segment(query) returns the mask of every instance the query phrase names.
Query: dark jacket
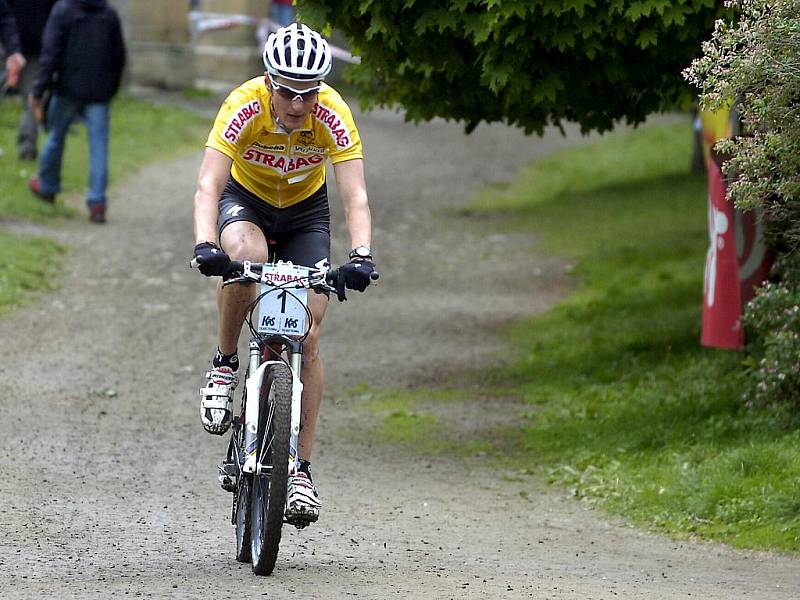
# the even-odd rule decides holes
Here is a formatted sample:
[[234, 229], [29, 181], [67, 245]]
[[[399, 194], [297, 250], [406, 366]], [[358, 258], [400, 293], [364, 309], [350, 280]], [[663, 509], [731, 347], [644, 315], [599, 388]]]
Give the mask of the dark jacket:
[[21, 51], [20, 46], [20, 42], [16, 22], [10, 7], [5, 0], [0, 0], [0, 44], [4, 49], [7, 56]]
[[33, 96], [41, 99], [46, 89], [51, 88], [59, 95], [83, 102], [107, 102], [115, 95], [119, 88], [125, 63], [125, 49], [120, 22], [116, 11], [103, 0], [59, 0], [54, 7], [46, 24], [39, 69], [32, 88]]
[[21, 51], [26, 58], [36, 57], [40, 54], [43, 34], [47, 18], [57, 0], [7, 0], [14, 14], [20, 39]]

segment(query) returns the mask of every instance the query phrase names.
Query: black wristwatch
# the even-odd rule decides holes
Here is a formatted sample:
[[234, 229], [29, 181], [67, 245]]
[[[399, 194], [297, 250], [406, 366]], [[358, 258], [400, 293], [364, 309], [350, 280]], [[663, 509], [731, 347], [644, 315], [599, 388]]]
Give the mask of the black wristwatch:
[[371, 250], [368, 246], [361, 245], [351, 250], [349, 256], [350, 260], [359, 258], [362, 259], [372, 259], [372, 255]]

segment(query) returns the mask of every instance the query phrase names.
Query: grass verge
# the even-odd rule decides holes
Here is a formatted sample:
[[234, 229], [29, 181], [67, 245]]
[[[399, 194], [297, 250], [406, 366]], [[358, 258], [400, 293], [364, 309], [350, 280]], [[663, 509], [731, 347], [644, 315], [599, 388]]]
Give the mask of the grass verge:
[[[33, 197], [27, 188], [27, 181], [36, 171], [36, 163], [19, 161], [16, 156], [16, 130], [22, 106], [17, 98], [0, 98], [0, 248], [13, 249], [11, 261], [0, 266], [0, 315], [36, 296], [36, 291], [46, 289], [46, 278], [41, 277], [41, 265], [48, 265], [49, 274], [57, 270], [64, 247], [43, 238], [13, 234], [7, 223], [21, 220], [54, 225], [60, 219], [73, 217], [76, 212], [59, 200], [55, 206], [44, 203]], [[110, 179], [113, 184], [125, 179], [146, 163], [170, 158], [193, 148], [201, 149], [210, 123], [206, 120], [175, 108], [159, 106], [122, 95], [113, 104], [110, 149]], [[63, 177], [61, 197], [79, 195], [85, 190], [88, 173], [88, 146], [84, 127], [79, 123], [74, 125], [67, 141], [62, 172]], [[109, 193], [113, 204], [113, 186]], [[42, 135], [40, 148], [45, 144]]]
[[0, 317], [8, 313], [14, 308], [24, 304], [42, 290], [50, 288], [52, 280], [57, 271], [59, 261], [53, 258], [62, 256], [66, 249], [62, 246], [46, 238], [40, 237], [27, 237], [0, 231], [0, 248], [14, 249], [4, 254], [4, 258], [0, 265]]
[[[571, 491], [577, 497], [647, 528], [674, 536], [719, 540], [738, 547], [800, 551], [800, 432], [789, 427], [789, 416], [774, 410], [750, 410], [742, 405], [741, 355], [699, 347], [702, 277], [707, 242], [705, 178], [685, 175], [691, 150], [690, 126], [649, 126], [633, 132], [608, 136], [595, 144], [565, 151], [528, 167], [511, 188], [486, 192], [476, 201], [475, 210], [508, 217], [507, 227], [522, 227], [538, 237], [544, 250], [573, 260], [579, 289], [548, 314], [517, 323], [506, 332], [517, 353], [512, 366], [495, 370], [474, 388], [446, 391], [467, 401], [477, 397], [521, 397], [525, 407], [515, 426], [478, 434], [465, 441], [429, 412], [431, 391], [377, 390], [363, 406], [383, 419], [385, 431], [401, 420], [401, 441], [426, 453], [483, 450], [502, 467], [531, 471]], [[424, 424], [416, 435], [409, 418]], [[441, 433], [437, 442], [430, 441], [432, 430]]]

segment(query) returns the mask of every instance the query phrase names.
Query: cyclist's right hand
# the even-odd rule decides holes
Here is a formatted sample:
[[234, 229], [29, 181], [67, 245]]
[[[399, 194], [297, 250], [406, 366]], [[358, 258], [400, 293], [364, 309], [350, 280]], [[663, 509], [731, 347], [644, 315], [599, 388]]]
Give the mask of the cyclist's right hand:
[[209, 242], [203, 242], [196, 245], [194, 251], [194, 257], [191, 264], [198, 267], [201, 273], [206, 276], [224, 276], [229, 273], [231, 260], [229, 256], [213, 243]]

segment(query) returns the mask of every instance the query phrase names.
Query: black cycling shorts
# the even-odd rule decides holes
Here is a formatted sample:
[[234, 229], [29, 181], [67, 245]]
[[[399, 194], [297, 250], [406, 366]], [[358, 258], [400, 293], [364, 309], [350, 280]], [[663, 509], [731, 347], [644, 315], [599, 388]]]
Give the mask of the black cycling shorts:
[[283, 209], [273, 207], [250, 192], [230, 177], [219, 202], [218, 233], [221, 239], [222, 230], [231, 223], [239, 221], [251, 222], [260, 228], [268, 242], [270, 259], [288, 261], [301, 266], [321, 266], [330, 264], [330, 214], [326, 183], [305, 200]]

